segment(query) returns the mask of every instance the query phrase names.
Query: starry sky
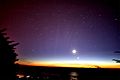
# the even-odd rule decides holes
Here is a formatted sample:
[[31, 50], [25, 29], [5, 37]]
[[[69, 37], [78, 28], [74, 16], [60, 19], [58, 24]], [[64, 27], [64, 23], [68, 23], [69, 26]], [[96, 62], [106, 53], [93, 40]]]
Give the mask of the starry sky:
[[[111, 60], [114, 58], [119, 59], [120, 55], [116, 53], [113, 52], [119, 50], [120, 50], [120, 8], [119, 3], [118, 1], [110, 0], [16, 0], [8, 0], [0, 2], [0, 7], [1, 11], [0, 16], [0, 27], [5, 28], [7, 28], [7, 33], [11, 38], [11, 40], [15, 40], [15, 41], [20, 43], [17, 47], [16, 51], [18, 55], [19, 61], [20, 61], [26, 64], [29, 64], [33, 62], [55, 61], [70, 62], [74, 61], [83, 62], [97, 62], [97, 63], [101, 62], [105, 62], [109, 63], [114, 61]], [[77, 51], [75, 55], [72, 53], [72, 49]]]

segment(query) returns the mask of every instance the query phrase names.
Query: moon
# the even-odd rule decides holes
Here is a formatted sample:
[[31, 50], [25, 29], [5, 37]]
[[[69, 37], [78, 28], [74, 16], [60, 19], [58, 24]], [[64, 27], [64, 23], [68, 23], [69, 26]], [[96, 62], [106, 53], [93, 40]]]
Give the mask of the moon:
[[76, 49], [72, 50], [73, 55], [74, 55], [78, 52], [75, 50]]

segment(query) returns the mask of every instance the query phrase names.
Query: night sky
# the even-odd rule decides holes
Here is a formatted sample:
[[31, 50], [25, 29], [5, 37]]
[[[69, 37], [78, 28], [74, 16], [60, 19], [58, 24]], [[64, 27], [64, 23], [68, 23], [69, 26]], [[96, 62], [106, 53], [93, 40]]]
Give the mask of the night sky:
[[[11, 40], [13, 40], [20, 43], [17, 47], [16, 51], [18, 55], [19, 61], [22, 62], [20, 63], [31, 64], [35, 62], [53, 61], [70, 62], [70, 61], [74, 63], [74, 61], [87, 63], [94, 62], [100, 63], [101, 62], [110, 63], [114, 63], [112, 60], [113, 58], [120, 59], [120, 54], [116, 53], [113, 52], [119, 50], [120, 50], [120, 5], [118, 1], [116, 0], [11, 0], [7, 1], [7, 0], [0, 3], [0, 7], [1, 11], [0, 16], [0, 27], [5, 28], [7, 28], [7, 33], [9, 37], [10, 35]], [[72, 53], [72, 49], [77, 51], [75, 55]]]

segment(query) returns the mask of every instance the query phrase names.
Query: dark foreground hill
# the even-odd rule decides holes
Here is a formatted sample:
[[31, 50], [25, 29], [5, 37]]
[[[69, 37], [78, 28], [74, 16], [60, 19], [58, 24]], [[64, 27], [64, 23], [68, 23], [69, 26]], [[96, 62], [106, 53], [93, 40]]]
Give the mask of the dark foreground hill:
[[26, 79], [27, 80], [120, 80], [120, 69], [114, 69], [112, 68], [113, 69], [108, 68], [110, 69], [106, 68], [74, 68], [58, 67], [50, 67], [34, 66], [26, 66], [24, 65], [23, 67], [23, 65], [19, 67], [19, 69], [18, 74], [23, 75], [24, 75], [24, 80]]

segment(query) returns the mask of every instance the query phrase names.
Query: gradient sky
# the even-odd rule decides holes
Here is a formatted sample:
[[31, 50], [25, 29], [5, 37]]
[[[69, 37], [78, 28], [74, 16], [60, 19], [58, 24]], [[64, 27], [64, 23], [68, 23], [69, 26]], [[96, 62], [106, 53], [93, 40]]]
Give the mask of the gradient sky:
[[[20, 61], [25, 61], [29, 63], [37, 61], [37, 62], [48, 61], [74, 61], [74, 60], [87, 62], [88, 61], [111, 62], [113, 58], [119, 59], [120, 55], [116, 53], [113, 52], [120, 49], [120, 15], [119, 11], [120, 7], [118, 3], [120, 3], [113, 0], [95, 0], [97, 1], [91, 0], [16, 0], [9, 0], [11, 1], [7, 1], [1, 2], [0, 24], [2, 28], [7, 28], [7, 32], [11, 39], [21, 44], [17, 46], [18, 59], [19, 57]], [[72, 52], [73, 48], [77, 50], [77, 54], [73, 56]]]

